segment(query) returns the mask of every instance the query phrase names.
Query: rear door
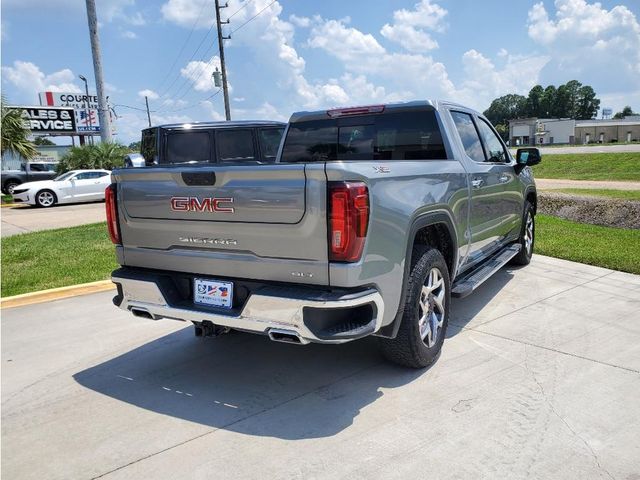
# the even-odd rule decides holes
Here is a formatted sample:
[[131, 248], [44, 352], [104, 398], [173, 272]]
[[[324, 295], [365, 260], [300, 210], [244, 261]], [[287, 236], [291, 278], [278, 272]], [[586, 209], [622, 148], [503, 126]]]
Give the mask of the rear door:
[[460, 139], [464, 151], [471, 191], [471, 203], [468, 235], [470, 239], [470, 244], [466, 264], [474, 264], [499, 247], [503, 238], [507, 234], [509, 217], [504, 202], [504, 190], [503, 185], [504, 165], [492, 161], [487, 157], [476, 122], [475, 116], [470, 112], [452, 110], [450, 113]]

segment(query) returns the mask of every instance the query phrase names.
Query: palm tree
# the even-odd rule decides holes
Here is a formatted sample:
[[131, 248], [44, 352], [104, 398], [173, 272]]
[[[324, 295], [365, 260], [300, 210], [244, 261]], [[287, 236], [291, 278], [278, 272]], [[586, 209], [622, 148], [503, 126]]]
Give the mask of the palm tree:
[[24, 124], [24, 120], [22, 116], [21, 110], [6, 106], [6, 100], [3, 96], [1, 99], [1, 153], [4, 154], [7, 150], [28, 160], [35, 157], [38, 153], [33, 144], [28, 138], [30, 131]]

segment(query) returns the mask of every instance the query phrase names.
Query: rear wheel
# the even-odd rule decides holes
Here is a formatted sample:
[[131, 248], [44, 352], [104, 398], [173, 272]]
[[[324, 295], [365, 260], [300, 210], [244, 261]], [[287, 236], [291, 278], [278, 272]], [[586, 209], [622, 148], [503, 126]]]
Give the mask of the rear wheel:
[[15, 189], [19, 184], [19, 183], [15, 181], [9, 180], [4, 185], [3, 190], [6, 194], [11, 195], [12, 195]]
[[57, 199], [54, 192], [47, 190], [41, 190], [36, 194], [35, 199], [37, 206], [46, 208], [52, 206], [56, 203]]
[[414, 368], [423, 368], [431, 364], [437, 359], [442, 347], [448, 323], [451, 288], [448, 268], [444, 258], [438, 250], [428, 247], [420, 247], [414, 250], [414, 259], [418, 259], [413, 265], [407, 287], [405, 308], [397, 336], [392, 339], [381, 339], [381, 349], [384, 356], [389, 360], [395, 363]]
[[511, 261], [512, 264], [517, 265], [528, 265], [531, 260], [533, 252], [535, 237], [535, 216], [533, 206], [527, 201], [525, 204], [520, 239], [518, 243], [521, 245], [520, 251]]

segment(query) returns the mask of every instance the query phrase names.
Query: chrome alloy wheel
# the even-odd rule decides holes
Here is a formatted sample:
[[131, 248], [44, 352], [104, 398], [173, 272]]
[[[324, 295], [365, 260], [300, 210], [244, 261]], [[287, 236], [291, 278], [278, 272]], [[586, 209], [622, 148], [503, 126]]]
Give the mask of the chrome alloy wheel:
[[531, 255], [532, 251], [533, 242], [534, 236], [534, 221], [530, 211], [529, 213], [528, 211], [526, 219], [524, 237], [524, 242], [527, 255]]
[[51, 192], [47, 191], [43, 191], [38, 194], [38, 200], [41, 206], [48, 207], [53, 205], [55, 200], [54, 196]]
[[418, 323], [420, 336], [427, 347], [430, 348], [436, 344], [443, 325], [445, 313], [445, 286], [442, 274], [439, 269], [434, 267], [429, 272], [426, 282], [421, 291], [419, 303], [419, 312], [420, 318]]

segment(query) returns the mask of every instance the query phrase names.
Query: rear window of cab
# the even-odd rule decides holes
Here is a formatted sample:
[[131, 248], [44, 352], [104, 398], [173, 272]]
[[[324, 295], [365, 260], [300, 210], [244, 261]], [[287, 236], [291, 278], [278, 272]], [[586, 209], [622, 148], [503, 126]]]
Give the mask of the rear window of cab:
[[341, 160], [426, 160], [447, 159], [440, 128], [434, 111], [410, 111], [341, 117], [336, 119], [326, 119], [296, 122], [290, 125], [285, 141], [281, 161], [283, 163], [310, 162]]

